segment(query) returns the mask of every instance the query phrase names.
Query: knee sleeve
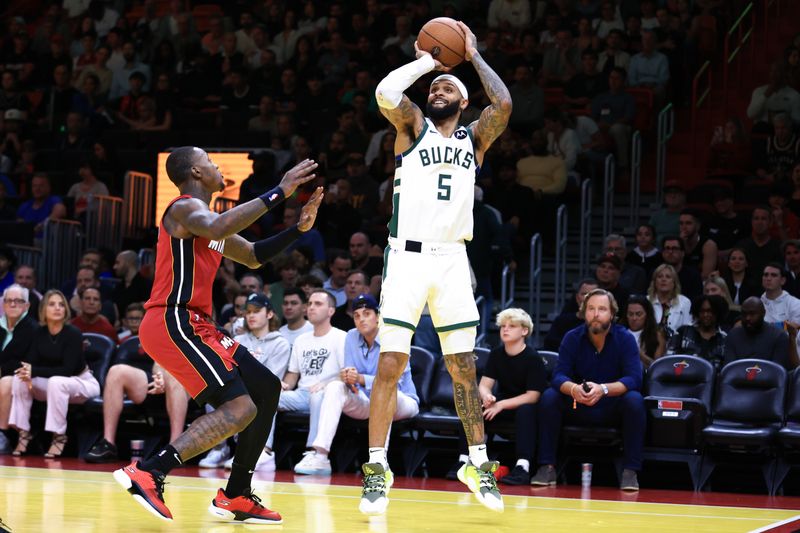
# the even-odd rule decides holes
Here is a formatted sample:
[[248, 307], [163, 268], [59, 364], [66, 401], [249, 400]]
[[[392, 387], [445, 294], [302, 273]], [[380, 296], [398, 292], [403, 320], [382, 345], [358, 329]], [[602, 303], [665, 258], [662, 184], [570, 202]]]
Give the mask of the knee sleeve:
[[396, 352], [406, 354], [410, 354], [411, 340], [413, 331], [405, 327], [382, 322], [379, 332], [379, 341], [381, 348], [381, 352]]
[[443, 354], [454, 354], [471, 352], [474, 350], [477, 331], [477, 327], [468, 327], [449, 331], [439, 332], [439, 336]]

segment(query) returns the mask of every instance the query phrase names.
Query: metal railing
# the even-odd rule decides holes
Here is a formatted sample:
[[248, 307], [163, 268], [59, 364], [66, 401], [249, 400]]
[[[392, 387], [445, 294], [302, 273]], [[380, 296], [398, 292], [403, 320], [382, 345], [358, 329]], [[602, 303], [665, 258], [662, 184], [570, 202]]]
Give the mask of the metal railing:
[[42, 258], [43, 256], [41, 248], [12, 244], [7, 245], [13, 252], [16, 258], [16, 266], [25, 265], [32, 267], [36, 274], [37, 284], [37, 289], [47, 288], [42, 283], [44, 278], [43, 263]]
[[630, 193], [629, 216], [627, 232], [631, 233], [635, 233], [639, 221], [641, 173], [641, 153], [642, 149], [641, 138], [641, 134], [638, 130], [633, 133], [631, 140], [630, 159]]
[[515, 300], [516, 284], [516, 272], [511, 270], [509, 265], [507, 264], [503, 267], [501, 279], [501, 305], [500, 309], [503, 310], [512, 306]]
[[663, 202], [663, 188], [665, 180], [666, 170], [666, 145], [671, 138], [674, 132], [674, 109], [670, 102], [659, 112], [657, 124], [657, 154], [656, 177], [656, 203], [660, 206]]
[[608, 154], [605, 159], [604, 180], [603, 202], [602, 225], [604, 237], [613, 231], [614, 202], [615, 188], [615, 170], [616, 172], [615, 158], [613, 154]]
[[736, 63], [736, 85], [741, 84], [744, 79], [742, 68], [744, 48], [749, 47], [749, 57], [746, 61], [749, 69], [749, 74], [746, 79], [752, 79], [755, 53], [755, 40], [753, 34], [756, 28], [756, 9], [751, 1], [744, 9], [740, 15], [725, 35], [724, 44], [723, 67], [723, 102], [726, 107], [728, 105], [730, 73], [734, 62]]
[[593, 206], [592, 179], [585, 179], [581, 185], [581, 202], [579, 246], [579, 278], [583, 278], [587, 276], [590, 261], [589, 254], [591, 234], [592, 218]]
[[533, 334], [534, 342], [536, 347], [540, 346], [541, 300], [542, 249], [542, 243], [540, 234], [533, 235], [530, 242], [529, 273], [529, 282], [528, 311], [532, 316], [534, 323], [534, 330]]
[[154, 214], [153, 203], [154, 197], [153, 178], [149, 174], [133, 171], [128, 171], [125, 176], [123, 203], [124, 229], [123, 233], [124, 237], [135, 239], [143, 239], [154, 223]]
[[566, 296], [566, 268], [567, 264], [566, 257], [566, 252], [568, 239], [567, 230], [567, 223], [568, 215], [566, 205], [563, 204], [558, 208], [556, 220], [556, 229], [555, 276], [554, 299], [555, 309], [560, 310], [563, 306]]
[[86, 212], [86, 242], [88, 247], [95, 248], [106, 248], [116, 251], [122, 248], [123, 222], [123, 199], [118, 197], [96, 195], [90, 200], [89, 207]]
[[84, 247], [84, 236], [81, 224], [77, 221], [48, 219], [45, 223], [42, 247], [43, 253], [42, 261], [43, 265], [40, 286], [49, 288], [58, 287], [68, 278], [73, 277]]
[[700, 68], [693, 78], [692, 85], [691, 118], [692, 142], [691, 152], [694, 161], [699, 153], [698, 144], [697, 134], [698, 130], [698, 120], [699, 110], [707, 100], [707, 98], [711, 91], [713, 83], [713, 75], [711, 67], [711, 62], [707, 60]]
[[222, 213], [236, 206], [237, 200], [222, 197], [218, 197], [214, 200], [213, 209], [216, 213]]

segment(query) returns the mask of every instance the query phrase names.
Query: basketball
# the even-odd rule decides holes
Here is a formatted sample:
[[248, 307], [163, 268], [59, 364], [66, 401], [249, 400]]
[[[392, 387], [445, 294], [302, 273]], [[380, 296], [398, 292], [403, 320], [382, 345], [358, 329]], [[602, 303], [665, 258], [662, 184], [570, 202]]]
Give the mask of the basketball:
[[463, 32], [457, 25], [456, 21], [447, 17], [439, 17], [428, 21], [421, 29], [417, 37], [419, 48], [428, 52], [437, 60], [447, 67], [455, 67], [465, 59], [465, 36]]

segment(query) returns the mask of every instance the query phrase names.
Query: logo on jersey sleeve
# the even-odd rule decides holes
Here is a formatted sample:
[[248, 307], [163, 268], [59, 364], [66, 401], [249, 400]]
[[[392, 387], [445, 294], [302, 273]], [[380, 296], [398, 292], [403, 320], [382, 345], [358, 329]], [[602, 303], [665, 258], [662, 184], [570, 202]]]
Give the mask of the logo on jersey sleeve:
[[213, 240], [209, 241], [208, 248], [209, 248], [216, 251], [221, 254], [225, 253], [224, 252], [224, 247], [225, 241], [224, 239], [220, 241]]

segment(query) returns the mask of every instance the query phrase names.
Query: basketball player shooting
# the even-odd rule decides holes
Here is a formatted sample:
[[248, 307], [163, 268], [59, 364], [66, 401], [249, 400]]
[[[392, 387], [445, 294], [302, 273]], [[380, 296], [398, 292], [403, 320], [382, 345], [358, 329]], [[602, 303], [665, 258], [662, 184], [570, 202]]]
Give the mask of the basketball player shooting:
[[283, 521], [279, 514], [262, 506], [250, 487], [254, 467], [269, 435], [281, 388], [280, 380], [256, 360], [248, 350], [217, 329], [212, 320], [212, 282], [223, 256], [256, 269], [312, 227], [322, 198], [322, 189], [318, 188], [303, 209], [298, 223], [273, 237], [252, 243], [236, 235], [296, 191], [300, 185], [313, 179], [317, 163], [306, 159], [288, 171], [277, 186], [259, 197], [219, 214], [208, 209], [212, 194], [225, 188], [220, 170], [204, 151], [195, 147], [181, 147], [171, 153], [165, 163], [169, 178], [178, 188], [181, 194], [166, 207], [159, 229], [154, 284], [138, 334], [144, 350], [174, 377], [200, 405], [211, 404], [215, 410], [196, 419], [187, 430], [158, 453], [145, 461], [135, 462], [114, 472], [114, 478], [145, 508], [159, 518], [171, 521], [172, 515], [164, 501], [164, 478], [172, 469], [238, 432], [240, 437], [226, 489], [219, 489], [208, 510], [214, 517], [233, 522], [277, 524]]
[[506, 128], [512, 108], [509, 90], [476, 50], [476, 37], [464, 23], [457, 24], [465, 36], [465, 59], [473, 64], [491, 103], [482, 112], [478, 120], [465, 127], [458, 124], [461, 114], [468, 104], [468, 92], [463, 83], [451, 74], [441, 74], [431, 83], [426, 105], [427, 117], [403, 92], [421, 76], [433, 70], [448, 71], [445, 66], [415, 44], [417, 59], [389, 73], [377, 86], [376, 95], [382, 113], [396, 128], [396, 170], [393, 194], [393, 215], [389, 225], [390, 239], [385, 258], [385, 275], [381, 297], [380, 360], [371, 395], [369, 426], [370, 459], [362, 467], [364, 475], [360, 511], [366, 514], [382, 514], [386, 509], [393, 476], [388, 464], [384, 444], [396, 407], [396, 385], [409, 359], [411, 338], [426, 302], [442, 345], [446, 366], [453, 380], [454, 403], [469, 445], [469, 461], [458, 471], [458, 478], [467, 485], [481, 503], [493, 511], [503, 512], [503, 502], [493, 474], [499, 463], [488, 460], [484, 438], [484, 425], [473, 354], [479, 315], [472, 293], [465, 242], [472, 239], [474, 184], [486, 151]]

